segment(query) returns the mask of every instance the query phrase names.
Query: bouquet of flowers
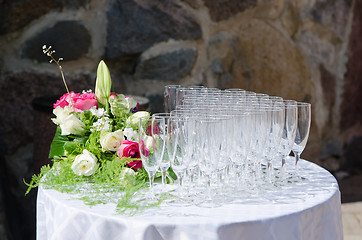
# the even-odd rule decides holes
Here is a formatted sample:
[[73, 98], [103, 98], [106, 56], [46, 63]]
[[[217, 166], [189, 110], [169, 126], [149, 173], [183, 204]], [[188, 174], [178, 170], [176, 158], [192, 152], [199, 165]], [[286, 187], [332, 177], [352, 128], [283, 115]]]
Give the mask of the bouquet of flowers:
[[138, 122], [140, 117], [149, 116], [149, 112], [143, 111], [137, 112], [137, 102], [132, 99], [121, 94], [111, 93], [111, 79], [109, 71], [103, 60], [98, 65], [95, 93], [90, 90], [79, 93], [69, 92], [65, 94], [55, 103], [53, 112], [56, 117], [51, 120], [58, 126], [51, 147], [49, 157], [64, 160], [66, 159], [72, 162], [71, 168], [76, 175], [81, 176], [90, 176], [94, 174], [105, 161], [118, 161], [123, 165], [136, 171], [142, 168], [142, 163], [140, 158], [138, 142]]
[[[92, 193], [98, 187], [98, 195], [102, 193], [107, 188], [117, 191], [129, 192], [128, 196], [143, 187], [148, 178], [147, 172], [142, 166], [139, 150], [138, 128], [140, 118], [151, 114], [145, 111], [137, 111], [139, 105], [133, 98], [111, 92], [112, 81], [109, 70], [104, 61], [100, 61], [97, 71], [97, 76], [94, 93], [90, 90], [77, 93], [68, 90], [60, 63], [61, 59], [55, 60], [52, 55], [55, 51], [48, 47], [44, 46], [42, 51], [51, 58], [51, 62], [55, 62], [59, 67], [67, 93], [53, 104], [55, 117], [51, 120], [58, 126], [50, 149], [49, 158], [53, 158], [53, 166], [43, 166], [39, 175], [34, 175], [30, 184], [26, 183], [29, 187], [27, 193], [33, 188], [37, 187], [41, 182], [44, 187], [50, 187], [60, 191], [70, 193], [79, 192], [80, 187], [92, 183]], [[90, 195], [87, 203], [108, 202], [110, 200]], [[129, 199], [124, 199], [121, 204], [123, 208], [127, 200], [129, 205]], [[96, 199], [94, 202], [89, 199]]]

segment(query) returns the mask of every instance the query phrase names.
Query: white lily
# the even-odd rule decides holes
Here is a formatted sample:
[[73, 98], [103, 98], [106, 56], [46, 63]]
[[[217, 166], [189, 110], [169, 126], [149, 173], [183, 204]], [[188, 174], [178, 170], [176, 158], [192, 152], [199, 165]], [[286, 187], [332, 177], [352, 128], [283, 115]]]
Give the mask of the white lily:
[[108, 110], [108, 105], [112, 83], [110, 74], [109, 70], [107, 66], [103, 60], [101, 60], [98, 66], [97, 71], [97, 76], [95, 89], [95, 93], [97, 101], [103, 105], [106, 106], [106, 110]]

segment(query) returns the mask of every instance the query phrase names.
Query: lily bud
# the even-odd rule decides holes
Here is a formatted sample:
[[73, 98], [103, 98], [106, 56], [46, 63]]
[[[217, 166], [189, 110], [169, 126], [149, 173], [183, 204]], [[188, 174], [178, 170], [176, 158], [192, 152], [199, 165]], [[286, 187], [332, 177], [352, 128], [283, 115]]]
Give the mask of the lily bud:
[[109, 70], [107, 66], [103, 60], [101, 60], [98, 66], [97, 71], [97, 76], [95, 89], [95, 93], [97, 101], [108, 108], [108, 101], [110, 96], [111, 86], [112, 85], [111, 78]]

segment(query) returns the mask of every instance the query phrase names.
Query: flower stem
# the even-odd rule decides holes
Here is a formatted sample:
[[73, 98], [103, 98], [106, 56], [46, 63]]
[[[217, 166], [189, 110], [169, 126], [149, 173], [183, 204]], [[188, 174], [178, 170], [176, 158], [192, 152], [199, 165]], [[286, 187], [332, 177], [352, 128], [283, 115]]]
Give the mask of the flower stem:
[[55, 54], [55, 50], [51, 50], [51, 46], [48, 47], [47, 48], [45, 44], [43, 47], [43, 53], [50, 57], [51, 58], [50, 63], [55, 62], [57, 65], [60, 71], [64, 85], [68, 94], [70, 97], [71, 104], [73, 107], [72, 96], [71, 98], [70, 93], [67, 85], [65, 79], [64, 74], [62, 68], [60, 64], [60, 61], [64, 59], [63, 58], [59, 58], [57, 61], [52, 55], [54, 52]]

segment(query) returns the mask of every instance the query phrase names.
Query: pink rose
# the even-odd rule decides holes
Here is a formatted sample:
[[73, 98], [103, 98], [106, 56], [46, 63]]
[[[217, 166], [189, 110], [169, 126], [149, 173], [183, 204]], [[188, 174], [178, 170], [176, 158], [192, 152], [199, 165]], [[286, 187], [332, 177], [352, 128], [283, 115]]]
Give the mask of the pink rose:
[[54, 109], [59, 106], [63, 108], [66, 106], [70, 105], [70, 103], [73, 103], [74, 111], [77, 112], [81, 112], [89, 109], [95, 106], [96, 107], [98, 106], [95, 97], [94, 93], [86, 93], [82, 94], [76, 93], [72, 92], [64, 94], [57, 102], [53, 105]]
[[[118, 151], [117, 150], [117, 155], [120, 159], [124, 157], [136, 158], [140, 158], [139, 148], [139, 144], [136, 142], [131, 141], [127, 140], [125, 140], [121, 142], [121, 145]], [[127, 166], [128, 166], [136, 170], [142, 167], [142, 161], [140, 160], [134, 160], [136, 161], [128, 162], [127, 161]]]
[[76, 97], [80, 95], [78, 92], [77, 94], [72, 91], [72, 92], [64, 94], [55, 104], [53, 104], [54, 109], [58, 107], [59, 105], [61, 108], [65, 108], [64, 107], [69, 105], [71, 101], [70, 98]]
[[76, 112], [81, 112], [87, 110], [88, 110], [93, 107], [98, 107], [97, 101], [95, 98], [95, 94], [93, 93], [85, 93], [81, 95], [76, 97], [72, 97], [73, 102], [74, 106]]

